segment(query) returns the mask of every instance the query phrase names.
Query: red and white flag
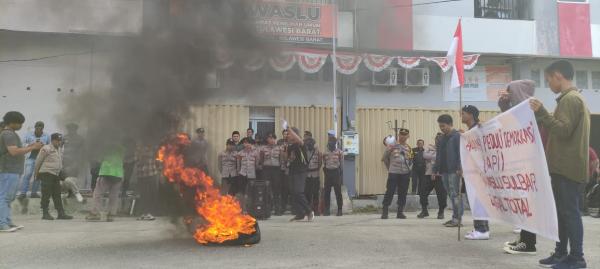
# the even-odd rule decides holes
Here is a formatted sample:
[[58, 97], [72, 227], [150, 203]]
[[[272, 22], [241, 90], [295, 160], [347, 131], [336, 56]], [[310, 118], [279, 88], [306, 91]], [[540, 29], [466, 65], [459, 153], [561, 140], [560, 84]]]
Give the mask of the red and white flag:
[[453, 89], [460, 87], [464, 85], [464, 64], [463, 53], [462, 34], [461, 21], [460, 18], [452, 41], [452, 42], [447, 54], [448, 65], [454, 68], [453, 69], [450, 88]]

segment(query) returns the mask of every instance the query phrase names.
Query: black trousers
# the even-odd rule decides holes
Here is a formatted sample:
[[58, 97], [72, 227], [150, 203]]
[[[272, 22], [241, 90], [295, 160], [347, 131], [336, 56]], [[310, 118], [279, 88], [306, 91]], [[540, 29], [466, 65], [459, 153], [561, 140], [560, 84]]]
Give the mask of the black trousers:
[[137, 178], [137, 189], [139, 193], [140, 197], [138, 205], [138, 211], [142, 214], [151, 214], [156, 215], [158, 206], [157, 205], [158, 188], [159, 180], [158, 175], [154, 175], [156, 176], [142, 177]]
[[420, 187], [425, 178], [425, 170], [424, 168], [420, 168], [414, 167], [412, 171], [412, 180], [411, 189], [412, 193], [416, 193], [422, 188]]
[[325, 169], [325, 174], [324, 191], [323, 189], [324, 195], [323, 194], [324, 204], [324, 209], [327, 213], [330, 209], [331, 195], [331, 189], [333, 188], [335, 193], [337, 206], [338, 209], [342, 209], [343, 205], [343, 200], [341, 190], [342, 183], [342, 179], [341, 174], [339, 169]]
[[304, 193], [306, 180], [307, 176], [307, 172], [301, 172], [299, 173], [291, 173], [290, 175], [292, 195], [293, 200], [292, 204], [293, 208], [293, 212], [297, 218], [302, 218], [309, 214], [312, 210], [308, 202]]
[[441, 177], [435, 179], [430, 175], [426, 175], [421, 183], [420, 181], [421, 187], [419, 191], [420, 199], [420, 203], [423, 210], [426, 210], [428, 206], [428, 198], [432, 190], [436, 189], [435, 190], [438, 202], [438, 207], [440, 212], [444, 210], [447, 206], [447, 193], [443, 185]]
[[305, 192], [306, 198], [315, 213], [318, 214], [319, 210], [319, 202], [320, 194], [319, 196], [320, 188], [320, 179], [319, 177], [313, 178], [315, 177], [308, 177], [306, 180]]
[[284, 213], [287, 209], [288, 204], [293, 205], [293, 201], [290, 201], [291, 193], [291, 176], [289, 175], [285, 175], [285, 174], [282, 170], [282, 175], [281, 180], [282, 178], [281, 187], [281, 208]]
[[133, 174], [135, 162], [130, 162], [132, 163], [124, 163], [123, 166], [124, 171], [122, 187], [121, 193], [121, 197], [125, 197], [126, 196], [126, 192], [130, 189], [130, 181]]
[[270, 182], [273, 200], [273, 203], [275, 211], [278, 212], [282, 211], [284, 209], [282, 205], [283, 204], [282, 200], [283, 184], [283, 174], [280, 167], [274, 166], [265, 166], [262, 171], [262, 178], [265, 180]]
[[229, 188], [228, 194], [234, 196], [238, 194], [239, 193], [245, 194], [246, 190], [246, 186], [248, 181], [248, 178], [243, 176], [238, 176], [236, 177], [228, 178]]
[[48, 173], [40, 173], [39, 178], [41, 181], [41, 189], [42, 193], [41, 202], [41, 207], [43, 211], [48, 211], [49, 209], [50, 198], [52, 198], [54, 204], [54, 208], [61, 214], [64, 213], [61, 196], [61, 192], [60, 179], [58, 176]]
[[386, 186], [386, 191], [383, 202], [383, 207], [389, 207], [393, 199], [394, 194], [398, 191], [398, 197], [397, 201], [398, 207], [398, 211], [402, 212], [406, 203], [406, 199], [410, 180], [410, 174], [397, 174], [389, 173]]

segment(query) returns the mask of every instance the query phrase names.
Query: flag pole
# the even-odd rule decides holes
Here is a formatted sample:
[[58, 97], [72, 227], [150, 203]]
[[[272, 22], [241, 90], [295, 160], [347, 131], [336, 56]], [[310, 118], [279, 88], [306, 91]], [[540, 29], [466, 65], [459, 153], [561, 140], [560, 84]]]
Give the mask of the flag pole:
[[333, 84], [333, 107], [332, 111], [333, 117], [334, 137], [338, 137], [337, 109], [337, 69], [336, 71], [337, 54], [336, 50], [337, 44], [337, 7], [337, 1], [333, 0], [333, 30], [332, 37], [333, 35], [332, 42], [332, 64], [333, 72], [332, 76]]
[[[462, 125], [462, 105], [463, 101], [462, 94], [462, 84], [459, 88], [459, 109], [458, 111], [461, 123]], [[459, 202], [461, 207], [463, 206], [462, 189], [462, 184], [463, 182], [462, 177], [462, 173], [459, 179], [459, 186], [458, 190], [459, 194]], [[460, 216], [458, 222], [458, 226], [457, 237], [458, 241], [461, 241], [461, 235], [462, 217], [464, 216]]]

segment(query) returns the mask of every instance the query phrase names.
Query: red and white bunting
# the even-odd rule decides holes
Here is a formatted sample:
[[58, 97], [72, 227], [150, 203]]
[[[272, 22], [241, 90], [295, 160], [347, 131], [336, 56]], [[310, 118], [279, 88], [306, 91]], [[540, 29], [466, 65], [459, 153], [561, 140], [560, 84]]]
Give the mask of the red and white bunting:
[[394, 58], [394, 57], [389, 56], [385, 55], [369, 54], [364, 54], [363, 57], [363, 62], [364, 64], [367, 68], [368, 69], [373, 72], [379, 72], [387, 68], [392, 62]]
[[263, 55], [257, 54], [253, 56], [247, 59], [247, 60], [244, 64], [244, 68], [249, 71], [256, 71], [262, 69], [264, 66], [266, 61], [265, 58], [266, 57], [261, 56]]
[[335, 63], [337, 72], [339, 72], [343, 74], [348, 75], [354, 74], [357, 70], [362, 60], [361, 56], [357, 54], [347, 53], [337, 53], [334, 62]]
[[297, 54], [297, 59], [300, 69], [306, 73], [317, 73], [322, 67], [325, 63], [329, 54], [326, 52], [303, 52], [299, 51]]
[[296, 62], [296, 58], [294, 54], [295, 53], [288, 52], [284, 52], [280, 55], [276, 56], [270, 58], [269, 61], [270, 64], [273, 69], [279, 72], [285, 72], [289, 70], [293, 67]]
[[476, 65], [478, 61], [480, 55], [478, 54], [475, 54], [471, 55], [466, 55], [463, 57], [464, 61], [464, 68], [465, 70], [469, 70], [473, 69]]
[[[422, 59], [435, 62], [442, 70], [444, 72], [446, 72], [451, 69], [452, 66], [450, 66], [446, 57], [421, 57]], [[464, 62], [464, 68], [465, 70], [469, 70], [473, 69], [476, 65], [478, 61], [480, 55], [478, 54], [475, 54], [471, 55], [465, 55], [463, 56]]]
[[420, 64], [420, 57], [403, 57], [399, 56], [401, 57], [397, 57], [398, 65], [404, 68], [409, 69], [416, 67]]

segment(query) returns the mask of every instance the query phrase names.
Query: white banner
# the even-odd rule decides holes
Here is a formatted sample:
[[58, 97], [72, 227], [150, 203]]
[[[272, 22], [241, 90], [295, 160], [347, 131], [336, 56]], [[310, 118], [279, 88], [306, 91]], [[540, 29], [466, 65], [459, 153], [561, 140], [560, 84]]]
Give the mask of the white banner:
[[461, 160], [468, 197], [473, 217], [480, 220], [499, 220], [555, 241], [559, 241], [556, 208], [542, 141], [533, 112], [530, 108], [527, 100], [502, 114], [461, 135]]

